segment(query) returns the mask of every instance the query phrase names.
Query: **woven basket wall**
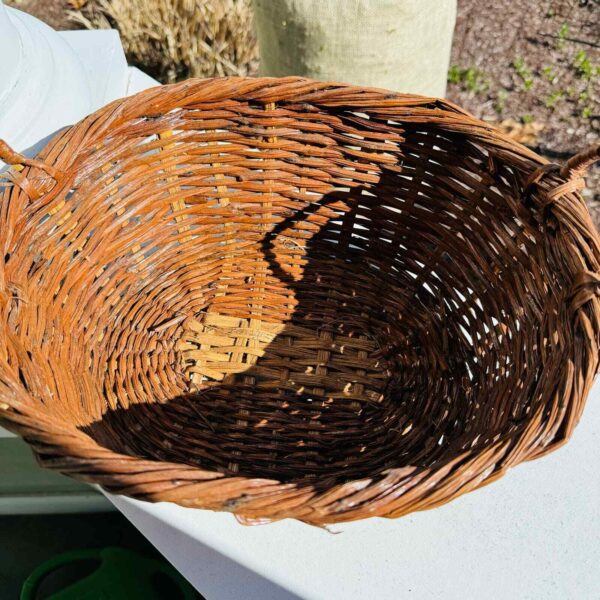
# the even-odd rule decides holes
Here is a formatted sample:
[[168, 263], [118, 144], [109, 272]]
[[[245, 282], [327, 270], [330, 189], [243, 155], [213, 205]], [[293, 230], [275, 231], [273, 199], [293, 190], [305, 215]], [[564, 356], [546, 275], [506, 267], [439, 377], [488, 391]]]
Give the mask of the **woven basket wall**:
[[0, 200], [0, 423], [29, 441], [41, 464], [121, 495], [233, 512], [246, 522], [292, 517], [320, 525], [376, 515], [394, 517], [440, 504], [502, 476], [509, 467], [551, 451], [568, 439], [579, 419], [597, 369], [600, 328], [600, 241], [580, 194], [583, 170], [598, 157], [598, 147], [578, 155], [559, 168], [446, 101], [289, 78], [189, 81], [114, 102], [54, 138], [37, 159], [29, 161], [0, 143], [0, 156], [13, 166], [4, 174]]

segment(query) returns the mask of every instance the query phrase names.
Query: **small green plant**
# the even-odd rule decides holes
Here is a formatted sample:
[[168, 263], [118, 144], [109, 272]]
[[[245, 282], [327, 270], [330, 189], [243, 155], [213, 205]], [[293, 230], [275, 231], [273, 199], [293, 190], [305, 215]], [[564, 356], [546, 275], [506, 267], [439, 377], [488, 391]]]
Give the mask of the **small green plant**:
[[458, 65], [451, 65], [448, 72], [447, 79], [448, 83], [455, 84], [459, 84], [461, 81], [461, 73], [462, 71]]
[[582, 49], [575, 54], [572, 65], [583, 85], [583, 89], [574, 88], [570, 89], [570, 97], [576, 101], [581, 117], [585, 119], [591, 118], [594, 113], [594, 106], [591, 101], [591, 92], [597, 84], [600, 74], [600, 65], [594, 65], [590, 60], [586, 51]]
[[466, 68], [462, 68], [457, 65], [453, 65], [449, 68], [447, 79], [449, 83], [457, 85], [462, 85], [465, 89], [474, 94], [484, 93], [489, 87], [489, 80], [482, 71], [472, 66]]
[[465, 83], [467, 90], [476, 93], [480, 91], [485, 91], [488, 86], [479, 70], [475, 69], [471, 67], [465, 71]]
[[550, 84], [554, 84], [558, 81], [558, 77], [554, 69], [550, 66], [546, 66], [542, 68], [542, 73], [544, 77]]
[[585, 119], [588, 119], [592, 117], [593, 113], [593, 109], [592, 105], [587, 104], [581, 111], [581, 117]]
[[560, 49], [564, 48], [565, 44], [570, 32], [570, 29], [567, 23], [563, 23], [559, 29], [558, 34], [557, 47]]
[[545, 104], [547, 108], [554, 109], [558, 101], [565, 96], [565, 92], [562, 90], [557, 90], [548, 95]]
[[590, 81], [600, 73], [600, 67], [592, 64], [585, 50], [580, 50], [576, 53], [573, 64], [579, 75], [586, 81]]
[[505, 107], [506, 102], [509, 96], [509, 92], [505, 89], [500, 89], [497, 93], [496, 99], [493, 106], [494, 110], [497, 114], [501, 114]]
[[513, 61], [512, 66], [518, 77], [522, 80], [524, 89], [529, 92], [533, 86], [534, 82], [533, 75], [531, 71], [526, 64], [524, 59], [522, 57], [518, 57]]
[[529, 114], [525, 114], [520, 117], [521, 122], [524, 124], [528, 124], [533, 123], [534, 119], [533, 115]]

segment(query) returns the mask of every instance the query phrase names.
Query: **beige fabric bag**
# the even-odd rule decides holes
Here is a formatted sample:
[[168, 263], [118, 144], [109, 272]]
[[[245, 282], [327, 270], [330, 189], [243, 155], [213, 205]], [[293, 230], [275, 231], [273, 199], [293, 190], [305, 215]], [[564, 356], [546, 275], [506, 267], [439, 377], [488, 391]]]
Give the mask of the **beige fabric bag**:
[[443, 97], [445, 93], [450, 50], [456, 15], [456, 0], [254, 0], [255, 16], [261, 56], [261, 74], [271, 76], [299, 75], [322, 80], [333, 80], [400, 91]]

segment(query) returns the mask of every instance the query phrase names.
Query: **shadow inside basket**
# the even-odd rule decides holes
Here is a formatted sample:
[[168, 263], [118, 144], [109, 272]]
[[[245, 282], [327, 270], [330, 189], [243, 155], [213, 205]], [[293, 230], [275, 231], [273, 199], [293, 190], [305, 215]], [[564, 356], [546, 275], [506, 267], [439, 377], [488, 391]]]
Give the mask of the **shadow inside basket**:
[[[182, 463], [227, 474], [325, 486], [381, 473], [390, 468], [440, 466], [476, 444], [490, 443], [507, 424], [522, 421], [529, 409], [523, 404], [511, 406], [506, 387], [511, 350], [507, 343], [488, 353], [489, 336], [478, 335], [503, 324], [493, 318], [495, 305], [486, 305], [486, 296], [474, 296], [477, 262], [468, 253], [486, 251], [462, 237], [439, 239], [441, 229], [418, 213], [418, 205], [408, 211], [393, 197], [394, 183], [383, 178], [377, 188], [336, 191], [282, 220], [257, 242], [253, 269], [244, 262], [242, 279], [227, 275], [202, 310], [182, 316], [172, 341], [177, 371], [187, 385], [174, 397], [126, 402], [126, 407], [109, 409], [100, 419], [79, 428], [113, 451], [147, 459]], [[491, 413], [504, 386], [506, 403], [502, 412]], [[387, 203], [374, 202], [378, 193], [386, 194]], [[500, 278], [488, 285], [504, 287]], [[117, 398], [122, 391], [110, 383]], [[471, 334], [465, 332], [465, 325], [473, 325]], [[495, 302], [503, 301], [499, 290]]]

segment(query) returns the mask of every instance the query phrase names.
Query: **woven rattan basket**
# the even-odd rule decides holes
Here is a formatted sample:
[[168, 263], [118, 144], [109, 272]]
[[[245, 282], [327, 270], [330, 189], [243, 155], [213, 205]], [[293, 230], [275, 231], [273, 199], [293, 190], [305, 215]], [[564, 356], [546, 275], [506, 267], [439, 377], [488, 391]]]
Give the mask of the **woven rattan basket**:
[[600, 327], [600, 241], [580, 194], [583, 172], [598, 156], [598, 147], [573, 158], [560, 168], [446, 101], [295, 78], [190, 81], [152, 90], [113, 103], [56, 136], [36, 160], [28, 160], [1, 144], [0, 155], [9, 164], [0, 193], [0, 422], [30, 443], [41, 464], [121, 495], [236, 513], [245, 522], [292, 517], [318, 525], [377, 515], [393, 517], [440, 504], [502, 476], [509, 467], [553, 450], [571, 436], [597, 370]]

